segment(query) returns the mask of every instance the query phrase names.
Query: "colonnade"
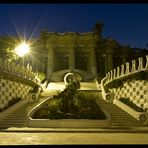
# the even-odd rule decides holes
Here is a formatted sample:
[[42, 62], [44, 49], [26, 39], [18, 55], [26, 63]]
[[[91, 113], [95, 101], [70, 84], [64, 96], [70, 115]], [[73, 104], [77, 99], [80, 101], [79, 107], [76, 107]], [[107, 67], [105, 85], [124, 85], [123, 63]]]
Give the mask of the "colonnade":
[[[97, 76], [97, 69], [96, 56], [95, 49], [92, 45], [90, 48], [89, 46], [89, 59], [88, 57], [89, 61], [88, 61], [89, 63], [89, 71], [94, 77]], [[54, 55], [54, 49], [57, 48], [52, 45], [51, 44], [48, 48], [48, 56], [47, 73], [48, 79], [49, 79], [51, 75], [54, 71], [54, 61], [57, 61], [53, 59], [56, 57]], [[103, 68], [107, 69], [104, 71], [107, 72], [113, 69], [113, 53], [108, 51], [107, 53], [106, 51], [105, 64], [106, 65], [102, 65], [102, 69]], [[69, 50], [69, 69], [75, 69], [75, 59], [76, 57], [75, 52], [75, 48], [77, 47], [70, 47]]]

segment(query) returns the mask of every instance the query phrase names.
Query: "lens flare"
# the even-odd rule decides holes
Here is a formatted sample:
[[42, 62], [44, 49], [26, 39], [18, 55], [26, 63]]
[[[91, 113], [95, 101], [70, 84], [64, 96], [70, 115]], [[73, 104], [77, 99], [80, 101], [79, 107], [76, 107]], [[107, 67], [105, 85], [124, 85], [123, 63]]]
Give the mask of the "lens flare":
[[22, 57], [29, 52], [29, 45], [26, 43], [24, 42], [22, 43], [15, 48], [15, 52], [18, 56]]

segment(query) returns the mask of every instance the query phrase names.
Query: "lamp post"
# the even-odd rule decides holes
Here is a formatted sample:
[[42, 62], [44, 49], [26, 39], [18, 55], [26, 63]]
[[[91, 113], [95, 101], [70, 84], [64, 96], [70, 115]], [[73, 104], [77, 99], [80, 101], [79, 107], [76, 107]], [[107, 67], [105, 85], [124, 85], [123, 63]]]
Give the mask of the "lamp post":
[[24, 65], [24, 57], [29, 51], [29, 44], [25, 43], [27, 42], [22, 42], [22, 43], [17, 46], [16, 46], [14, 50], [15, 50], [15, 54], [18, 55], [18, 56], [23, 58], [23, 67]]

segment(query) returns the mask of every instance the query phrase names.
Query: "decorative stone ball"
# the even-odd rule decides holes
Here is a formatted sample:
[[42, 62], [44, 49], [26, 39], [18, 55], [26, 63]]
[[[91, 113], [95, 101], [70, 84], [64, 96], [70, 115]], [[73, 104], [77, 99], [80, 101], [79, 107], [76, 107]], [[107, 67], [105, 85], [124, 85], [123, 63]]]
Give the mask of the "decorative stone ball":
[[145, 122], [146, 120], [146, 116], [143, 114], [141, 114], [139, 118], [139, 119], [141, 122]]

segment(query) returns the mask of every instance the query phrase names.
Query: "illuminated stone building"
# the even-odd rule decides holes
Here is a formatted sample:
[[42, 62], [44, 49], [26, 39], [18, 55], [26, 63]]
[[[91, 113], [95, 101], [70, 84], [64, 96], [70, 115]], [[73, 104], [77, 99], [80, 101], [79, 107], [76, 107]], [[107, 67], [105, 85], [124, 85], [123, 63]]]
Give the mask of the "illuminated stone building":
[[[134, 49], [128, 46], [123, 46], [113, 39], [109, 38], [102, 38], [101, 34], [97, 34], [94, 32], [89, 32], [81, 33], [69, 32], [61, 33], [49, 32], [45, 31], [41, 36], [38, 43], [40, 55], [38, 56], [36, 55], [40, 61], [41, 64], [37, 64], [39, 71], [43, 71], [47, 74], [47, 78], [52, 81], [62, 81], [64, 76], [67, 72], [74, 71], [82, 75], [84, 81], [85, 80], [86, 81], [97, 77], [99, 79], [103, 78], [107, 72], [118, 66], [120, 66], [122, 63], [125, 64], [125, 62], [139, 56], [139, 55], [134, 52]], [[36, 64], [35, 61], [34, 64]]]

